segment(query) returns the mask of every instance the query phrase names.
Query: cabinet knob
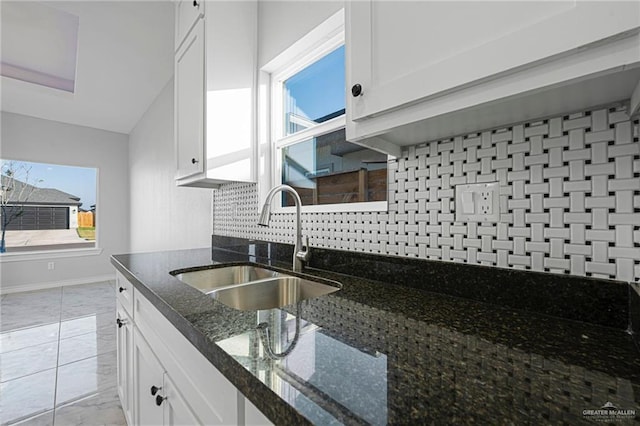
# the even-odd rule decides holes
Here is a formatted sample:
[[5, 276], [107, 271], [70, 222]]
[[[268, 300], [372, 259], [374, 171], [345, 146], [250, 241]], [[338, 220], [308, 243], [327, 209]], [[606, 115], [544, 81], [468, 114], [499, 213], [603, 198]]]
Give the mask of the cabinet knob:
[[151, 386], [150, 391], [152, 396], [155, 396], [160, 389], [162, 389], [162, 387], [158, 387], [154, 385], [155, 386]]
[[120, 328], [127, 323], [125, 322], [127, 321], [122, 320], [119, 318], [116, 319], [116, 323], [118, 326], [118, 328]]
[[191, 162], [193, 163], [191, 164], [195, 164], [199, 162], [196, 158], [192, 158]]
[[193, 7], [197, 7], [199, 6], [199, 2], [197, 0], [193, 0]]
[[124, 290], [125, 292], [125, 288], [123, 287], [119, 287], [119, 291], [121, 294]]
[[352, 86], [351, 90], [353, 97], [357, 97], [362, 95], [362, 87], [360, 84], [356, 84]]
[[162, 402], [167, 398], [160, 395], [157, 395], [155, 399], [156, 404], [157, 406], [161, 406]]

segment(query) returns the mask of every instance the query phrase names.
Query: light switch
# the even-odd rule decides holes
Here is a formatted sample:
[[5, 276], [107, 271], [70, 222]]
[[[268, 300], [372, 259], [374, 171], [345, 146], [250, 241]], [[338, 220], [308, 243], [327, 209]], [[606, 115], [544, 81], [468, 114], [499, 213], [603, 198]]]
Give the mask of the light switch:
[[461, 193], [462, 203], [462, 207], [463, 213], [467, 214], [471, 214], [475, 213], [474, 197], [474, 193], [469, 191], [465, 191]]

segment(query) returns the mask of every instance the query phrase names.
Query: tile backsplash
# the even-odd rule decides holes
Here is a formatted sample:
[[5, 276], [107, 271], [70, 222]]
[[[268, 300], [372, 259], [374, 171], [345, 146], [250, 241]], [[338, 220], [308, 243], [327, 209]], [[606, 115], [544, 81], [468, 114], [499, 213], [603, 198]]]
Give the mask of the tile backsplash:
[[[640, 281], [640, 149], [638, 120], [630, 120], [625, 105], [617, 105], [429, 142], [405, 148], [402, 157], [389, 162], [388, 185], [388, 212], [326, 213], [302, 213], [304, 234], [309, 236], [311, 246], [495, 266], [630, 281]], [[258, 192], [255, 184], [233, 183], [214, 191], [214, 234], [292, 243], [294, 238], [294, 214], [273, 214], [269, 228], [258, 227]], [[455, 222], [454, 197], [456, 185], [494, 181], [500, 184], [500, 221], [496, 223]]]

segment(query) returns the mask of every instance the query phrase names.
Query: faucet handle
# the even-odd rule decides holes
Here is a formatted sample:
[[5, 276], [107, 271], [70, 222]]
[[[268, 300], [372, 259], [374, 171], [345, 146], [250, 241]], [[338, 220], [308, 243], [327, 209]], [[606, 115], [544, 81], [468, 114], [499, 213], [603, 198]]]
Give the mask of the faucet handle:
[[308, 261], [308, 260], [310, 256], [309, 237], [305, 236], [303, 247], [300, 247], [300, 249], [296, 254], [296, 258], [297, 258], [304, 262]]

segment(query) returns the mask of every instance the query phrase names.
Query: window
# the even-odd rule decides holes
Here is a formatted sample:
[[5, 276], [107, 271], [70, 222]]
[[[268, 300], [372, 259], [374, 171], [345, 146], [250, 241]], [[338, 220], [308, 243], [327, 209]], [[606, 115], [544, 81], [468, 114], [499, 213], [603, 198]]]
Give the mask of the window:
[[96, 199], [97, 169], [21, 161], [1, 160], [1, 180], [0, 199], [1, 203], [0, 220], [2, 235], [0, 246], [8, 253], [92, 248], [96, 248]]
[[[331, 210], [351, 211], [358, 210], [386, 210], [387, 188], [387, 155], [346, 141], [345, 128], [345, 69], [344, 16], [339, 13], [317, 28], [276, 59], [277, 64], [271, 72], [271, 119], [273, 148], [274, 184], [284, 183], [293, 187], [300, 195], [303, 206], [316, 206], [331, 205]], [[282, 192], [281, 207], [293, 206], [293, 198], [288, 194]], [[316, 207], [308, 210], [325, 212], [329, 207]]]

